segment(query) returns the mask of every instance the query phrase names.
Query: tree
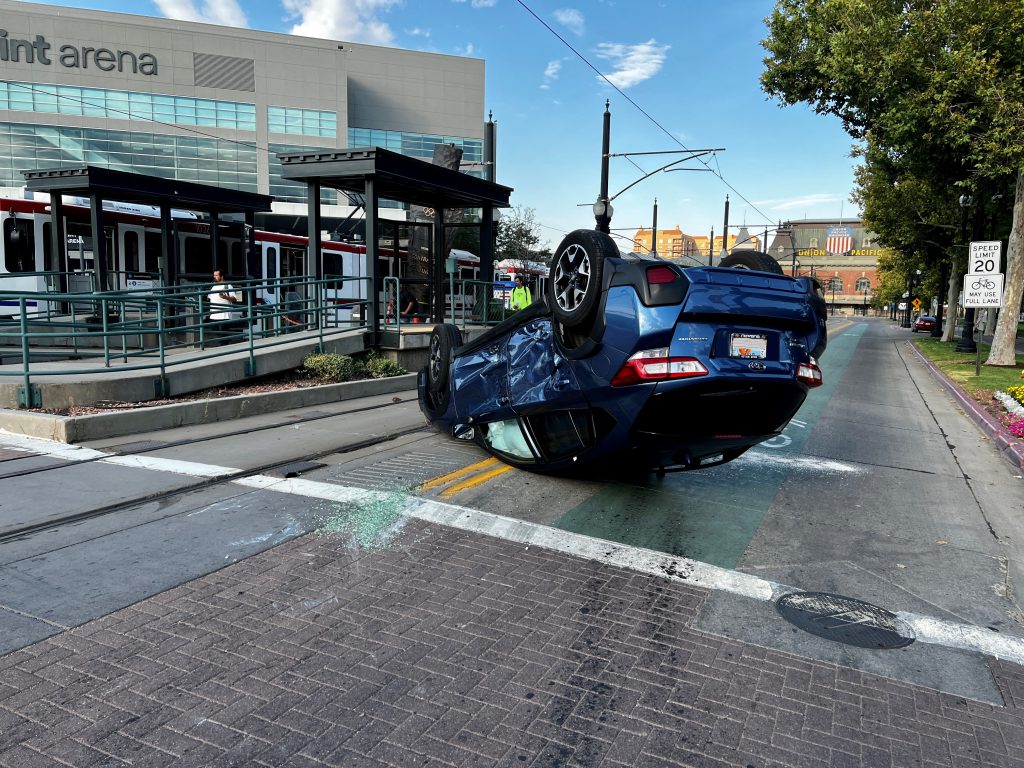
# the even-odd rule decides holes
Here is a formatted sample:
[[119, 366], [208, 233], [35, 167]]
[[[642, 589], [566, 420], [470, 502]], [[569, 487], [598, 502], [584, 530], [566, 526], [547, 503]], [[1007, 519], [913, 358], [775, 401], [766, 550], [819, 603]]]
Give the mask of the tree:
[[[863, 207], [865, 222], [878, 237], [878, 242], [891, 250], [896, 256], [879, 267], [879, 272], [888, 271], [893, 282], [902, 285], [900, 296], [905, 288], [909, 277], [918, 266], [923, 265], [927, 273], [925, 281], [950, 307], [955, 307], [965, 263], [963, 256], [965, 247], [961, 240], [962, 227], [956, 224], [965, 213], [959, 204], [956, 187], [949, 180], [939, 181], [933, 173], [924, 178], [915, 175], [915, 169], [877, 147], [869, 135], [858, 153], [864, 161], [855, 169], [856, 187], [852, 198]], [[943, 339], [952, 340], [955, 323], [946, 323]], [[940, 286], [939, 281], [944, 273], [949, 277], [948, 284]]]
[[[838, 116], [849, 133], [937, 190], [944, 181], [960, 191], [982, 187], [1011, 172], [1017, 176], [1013, 223], [1007, 253], [1006, 307], [1018, 307], [1024, 288], [1024, 65], [1024, 4], [1015, 0], [779, 0], [769, 19], [763, 88], [786, 104], [809, 103], [818, 113]], [[1015, 364], [1016, 315], [1011, 311], [1002, 313], [987, 364]]]
[[535, 252], [540, 242], [539, 227], [536, 222], [534, 209], [518, 205], [508, 211], [503, 212], [497, 230], [495, 249], [495, 256], [497, 260], [510, 259], [524, 264], [535, 258]]

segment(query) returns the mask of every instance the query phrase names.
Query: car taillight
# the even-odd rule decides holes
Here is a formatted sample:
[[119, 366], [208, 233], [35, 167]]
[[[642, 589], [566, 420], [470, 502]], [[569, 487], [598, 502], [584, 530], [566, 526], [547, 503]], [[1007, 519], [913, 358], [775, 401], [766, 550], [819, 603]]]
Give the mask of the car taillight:
[[666, 284], [675, 281], [679, 275], [671, 267], [664, 265], [659, 265], [647, 269], [646, 274], [646, 278], [649, 285]]
[[668, 347], [638, 352], [631, 356], [612, 380], [612, 386], [624, 386], [647, 381], [655, 381], [703, 376], [709, 374], [706, 368], [698, 359], [686, 357], [669, 357]]
[[813, 362], [807, 362], [805, 363], [800, 363], [797, 368], [796, 378], [810, 387], [822, 386], [823, 378], [820, 368]]

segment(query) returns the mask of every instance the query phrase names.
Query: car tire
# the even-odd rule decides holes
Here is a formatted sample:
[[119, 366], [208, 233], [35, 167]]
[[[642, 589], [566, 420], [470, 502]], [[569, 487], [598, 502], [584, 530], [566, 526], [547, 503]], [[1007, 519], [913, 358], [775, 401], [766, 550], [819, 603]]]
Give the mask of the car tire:
[[463, 343], [461, 333], [455, 325], [445, 323], [434, 326], [431, 333], [429, 345], [427, 367], [426, 403], [428, 410], [437, 415], [443, 414], [450, 401], [450, 374], [453, 351]]
[[723, 258], [719, 266], [780, 274], [784, 274], [783, 269], [775, 259], [766, 253], [754, 251], [737, 251]]
[[606, 257], [619, 255], [617, 248], [609, 235], [592, 230], [577, 230], [568, 234], [560, 243], [551, 262], [547, 287], [549, 304], [554, 320], [575, 337], [583, 336], [589, 333], [593, 325], [600, 302], [604, 261]]

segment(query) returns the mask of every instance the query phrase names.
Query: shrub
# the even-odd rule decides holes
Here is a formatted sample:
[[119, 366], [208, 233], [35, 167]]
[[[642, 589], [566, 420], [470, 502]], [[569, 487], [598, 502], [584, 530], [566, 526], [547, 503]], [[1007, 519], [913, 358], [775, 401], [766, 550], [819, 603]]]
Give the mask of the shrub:
[[366, 362], [366, 366], [367, 374], [373, 378], [382, 378], [403, 375], [407, 373], [405, 369], [397, 363], [385, 357], [378, 355], [371, 355]]
[[349, 356], [332, 353], [323, 353], [308, 355], [303, 361], [302, 367], [304, 371], [314, 378], [328, 382], [343, 382], [352, 379], [356, 370], [355, 361]]

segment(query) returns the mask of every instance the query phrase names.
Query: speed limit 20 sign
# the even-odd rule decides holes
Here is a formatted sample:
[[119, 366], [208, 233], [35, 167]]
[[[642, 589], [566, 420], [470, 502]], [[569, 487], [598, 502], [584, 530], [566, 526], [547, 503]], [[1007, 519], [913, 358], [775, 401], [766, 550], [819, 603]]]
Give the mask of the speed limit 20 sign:
[[1001, 273], [1001, 241], [972, 241], [970, 244], [968, 273], [977, 275], [981, 274], [992, 275]]

